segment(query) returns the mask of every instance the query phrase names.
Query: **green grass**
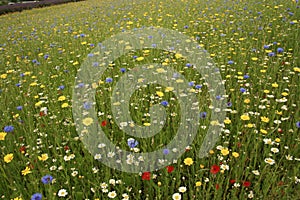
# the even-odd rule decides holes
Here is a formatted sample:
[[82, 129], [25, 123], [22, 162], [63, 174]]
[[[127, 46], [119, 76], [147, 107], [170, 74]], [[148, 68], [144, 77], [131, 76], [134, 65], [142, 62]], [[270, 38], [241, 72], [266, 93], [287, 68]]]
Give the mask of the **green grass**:
[[[300, 119], [299, 111], [300, 99], [299, 81], [300, 69], [299, 29], [300, 17], [299, 4], [292, 0], [280, 1], [228, 1], [215, 0], [207, 1], [191, 1], [187, 0], [165, 1], [137, 1], [90, 0], [86, 1], [32, 10], [0, 16], [0, 115], [1, 135], [5, 135], [4, 126], [14, 126], [14, 132], [7, 132], [4, 139], [0, 141], [0, 198], [5, 199], [13, 199], [17, 197], [29, 200], [34, 193], [41, 193], [44, 199], [59, 199], [58, 190], [65, 189], [68, 193], [64, 199], [109, 199], [108, 192], [116, 191], [117, 195], [116, 199], [122, 199], [125, 192], [132, 199], [172, 199], [172, 194], [179, 193], [183, 199], [248, 199], [253, 193], [253, 199], [299, 199], [300, 158], [299, 139], [299, 129], [296, 124]], [[175, 162], [171, 164], [175, 169], [169, 174], [165, 168], [151, 172], [151, 180], [142, 180], [141, 173], [131, 174], [109, 168], [94, 159], [79, 139], [72, 113], [72, 95], [77, 71], [87, 58], [88, 54], [101, 42], [116, 34], [133, 29], [150, 26], [166, 28], [182, 32], [206, 49], [220, 71], [225, 84], [227, 99], [233, 105], [227, 109], [223, 130], [217, 144], [207, 157], [200, 159], [197, 154], [207, 130], [211, 113], [208, 89], [202, 76], [185, 65], [190, 62], [183, 58], [177, 59], [174, 52], [151, 49], [148, 53], [143, 50], [130, 52], [122, 56], [109, 66], [99, 79], [100, 83], [96, 91], [96, 112], [102, 112], [98, 117], [98, 123], [108, 122], [102, 129], [112, 142], [129, 151], [127, 139], [132, 137], [118, 127], [112, 114], [111, 101], [112, 90], [122, 75], [121, 68], [125, 68], [127, 73], [139, 64], [164, 63], [181, 73], [187, 80], [204, 86], [200, 90], [194, 89], [199, 102], [199, 111], [208, 113], [206, 119], [202, 119], [196, 138], [187, 151]], [[166, 124], [158, 134], [150, 138], [134, 138], [139, 141], [138, 147], [141, 152], [155, 151], [171, 141], [179, 127], [181, 106], [172, 92], [165, 92], [167, 86], [152, 84], [135, 91], [130, 99], [131, 116], [137, 126], [150, 122], [150, 116], [145, 115], [153, 104], [158, 104], [164, 100], [168, 101]], [[54, 179], [51, 184], [43, 184], [41, 178], [49, 173]], [[228, 167], [214, 175], [210, 171], [213, 165]], [[187, 158], [192, 158], [194, 162], [190, 167], [183, 162]], [[9, 154], [13, 154], [12, 162], [5, 162], [4, 157]], [[31, 168], [31, 173], [24, 175], [20, 172], [27, 167]], [[38, 158], [43, 154], [47, 154], [49, 158], [43, 161]], [[143, 61], [137, 62], [132, 56], [144, 57]], [[264, 161], [270, 157], [275, 163], [271, 165]], [[105, 83], [107, 77], [113, 77], [113, 83]], [[249, 115], [250, 120], [242, 120], [242, 115]], [[178, 192], [181, 186], [187, 187], [185, 192]], [[157, 96], [157, 91], [164, 92], [164, 97]], [[43, 115], [42, 107], [47, 107], [47, 114]], [[277, 53], [277, 48], [283, 48], [283, 53]], [[66, 97], [61, 102], [57, 99], [62, 96]], [[245, 88], [247, 92], [241, 93], [240, 88]], [[233, 157], [233, 152], [238, 153], [238, 157]], [[274, 52], [275, 56], [269, 56], [269, 52]], [[196, 182], [201, 182], [201, 186], [196, 186]], [[22, 106], [22, 110], [18, 110], [17, 106]], [[44, 102], [40, 105], [36, 104], [40, 101]], [[260, 172], [256, 176], [254, 170]], [[65, 89], [58, 89], [63, 85]], [[266, 143], [269, 138], [271, 144]], [[118, 182], [113, 184], [112, 179]]]

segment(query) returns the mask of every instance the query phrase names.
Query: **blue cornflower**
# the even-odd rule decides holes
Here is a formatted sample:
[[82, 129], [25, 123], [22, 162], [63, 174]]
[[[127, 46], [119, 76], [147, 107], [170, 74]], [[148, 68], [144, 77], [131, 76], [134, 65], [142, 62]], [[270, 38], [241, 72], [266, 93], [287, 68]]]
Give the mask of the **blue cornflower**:
[[43, 184], [47, 184], [52, 183], [53, 177], [50, 175], [46, 175], [42, 177], [41, 180]]
[[188, 83], [190, 87], [191, 86], [194, 86], [194, 82], [192, 81]]
[[139, 56], [133, 56], [134, 60], [135, 59]]
[[297, 121], [296, 123], [296, 127], [299, 128], [300, 128], [300, 121]]
[[162, 100], [161, 105], [166, 106], [168, 106], [169, 103], [167, 101], [163, 101]]
[[264, 49], [268, 49], [270, 46], [268, 45], [264, 45]]
[[246, 89], [244, 88], [240, 88], [240, 92], [244, 93], [245, 91], [246, 93]]
[[46, 60], [49, 58], [49, 54], [45, 54], [44, 57], [45, 61]]
[[134, 148], [138, 145], [138, 141], [133, 138], [129, 138], [127, 141], [127, 143], [130, 148]]
[[84, 102], [83, 106], [85, 110], [86, 109], [87, 110], [91, 108], [91, 103], [87, 102]]
[[198, 89], [202, 88], [202, 85], [196, 85], [195, 88]]
[[95, 67], [99, 66], [99, 62], [94, 62], [93, 61], [92, 66]]
[[245, 76], [244, 74], [244, 79], [248, 79], [250, 76], [246, 74]]
[[9, 125], [10, 126], [5, 126], [4, 128], [4, 132], [13, 132], [14, 128], [13, 126]]
[[21, 83], [14, 84], [18, 87], [22, 86], [21, 85]]
[[42, 198], [42, 194], [38, 193], [36, 193], [31, 196], [31, 200], [41, 200]]
[[229, 62], [228, 60], [228, 64], [234, 64], [234, 61], [230, 60]]
[[267, 54], [269, 55], [267, 56], [271, 57], [275, 56], [275, 53], [273, 52], [271, 52]]
[[106, 79], [106, 83], [109, 83], [113, 82], [113, 79], [109, 77], [107, 78]]
[[205, 112], [201, 112], [200, 114], [200, 118], [204, 119], [205, 117], [206, 119], [207, 113]]
[[231, 102], [227, 102], [227, 107], [231, 107], [232, 105], [232, 103]]
[[193, 65], [189, 63], [188, 64], [187, 62], [186, 67], [191, 67]]
[[217, 100], [220, 100], [221, 98], [220, 94], [219, 96], [218, 94], [216, 97]]
[[17, 106], [17, 110], [22, 110], [24, 108], [21, 106]]
[[125, 68], [121, 68], [120, 70], [122, 73], [126, 72], [126, 69]]
[[78, 86], [79, 88], [83, 88], [84, 87], [84, 83], [79, 83]]
[[277, 53], [283, 53], [284, 51], [284, 49], [279, 47], [278, 49], [277, 47]]
[[165, 155], [169, 154], [170, 150], [168, 149], [163, 149], [163, 154]]
[[59, 90], [63, 90], [65, 87], [66, 86], [62, 85], [58, 87]]

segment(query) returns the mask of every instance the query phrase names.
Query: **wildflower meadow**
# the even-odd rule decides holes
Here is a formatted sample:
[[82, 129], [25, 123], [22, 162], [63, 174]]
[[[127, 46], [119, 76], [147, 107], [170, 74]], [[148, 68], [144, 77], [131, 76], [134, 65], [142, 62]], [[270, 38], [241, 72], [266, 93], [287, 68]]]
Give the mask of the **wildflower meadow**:
[[125, 199], [145, 200], [260, 199], [300, 199], [300, 23], [300, 3], [296, 0], [148, 0], [88, 0], [0, 15], [0, 169], [0, 199], [27, 200], [44, 200], [65, 199], [76, 200]]

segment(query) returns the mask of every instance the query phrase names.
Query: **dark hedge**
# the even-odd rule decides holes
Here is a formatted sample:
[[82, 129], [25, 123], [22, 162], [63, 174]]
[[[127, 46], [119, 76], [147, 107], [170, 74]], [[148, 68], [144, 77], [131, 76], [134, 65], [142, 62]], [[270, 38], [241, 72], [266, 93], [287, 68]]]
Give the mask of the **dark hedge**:
[[56, 5], [70, 2], [85, 1], [83, 0], [43, 0], [43, 1], [28, 3], [17, 3], [12, 5], [8, 5], [0, 6], [0, 15], [12, 12], [21, 12], [21, 11], [35, 8], [39, 8], [47, 6]]

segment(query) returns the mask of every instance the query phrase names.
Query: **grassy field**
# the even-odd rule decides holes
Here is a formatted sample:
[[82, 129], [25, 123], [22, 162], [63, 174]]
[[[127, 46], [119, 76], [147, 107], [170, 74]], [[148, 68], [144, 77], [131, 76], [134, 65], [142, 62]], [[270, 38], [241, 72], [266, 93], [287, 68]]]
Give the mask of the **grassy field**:
[[[0, 16], [1, 31], [0, 40], [0, 176], [0, 199], [7, 199], [163, 199], [300, 199], [300, 92], [299, 88], [300, 74], [300, 14], [298, 1], [292, 0], [273, 1], [259, 0], [190, 0], [140, 1], [89, 0], [82, 2], [72, 3]], [[111, 103], [114, 88], [123, 75], [135, 70], [137, 65], [159, 64], [174, 69], [189, 82], [189, 92], [195, 95], [199, 102], [199, 128], [194, 142], [178, 151], [183, 151], [182, 156], [161, 169], [136, 173], [127, 173], [108, 167], [100, 162], [99, 156], [91, 155], [82, 142], [80, 133], [76, 132], [76, 123], [82, 123], [86, 126], [98, 123], [108, 139], [123, 149], [134, 153], [155, 151], [168, 144], [180, 128], [182, 105], [169, 85], [147, 84], [135, 91], [129, 91], [124, 87], [125, 93], [133, 92], [128, 101], [132, 122], [125, 122], [119, 127], [112, 109], [119, 103]], [[206, 50], [220, 71], [226, 90], [226, 119], [217, 125], [221, 127], [220, 138], [206, 157], [200, 159], [197, 154], [209, 126], [213, 108], [208, 86], [203, 75], [197, 73], [187, 59], [176, 52], [147, 47], [143, 49], [130, 51], [109, 64], [92, 88], [96, 89], [95, 105], [88, 101], [83, 107], [87, 110], [94, 107], [98, 120], [93, 122], [87, 117], [81, 122], [73, 119], [74, 110], [73, 91], [78, 70], [102, 43], [111, 36], [147, 27], [159, 27], [181, 32]], [[124, 127], [150, 127], [157, 126], [150, 117], [149, 110], [155, 104], [164, 104], [167, 117], [164, 126], [157, 135], [146, 138], [134, 137], [124, 131]], [[177, 149], [163, 149], [166, 156]], [[113, 158], [118, 152], [110, 152]]]

